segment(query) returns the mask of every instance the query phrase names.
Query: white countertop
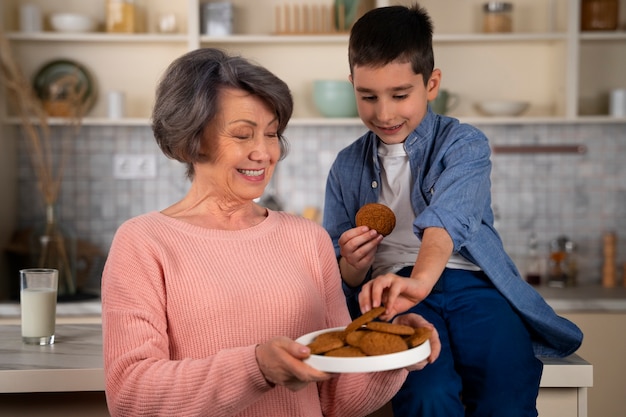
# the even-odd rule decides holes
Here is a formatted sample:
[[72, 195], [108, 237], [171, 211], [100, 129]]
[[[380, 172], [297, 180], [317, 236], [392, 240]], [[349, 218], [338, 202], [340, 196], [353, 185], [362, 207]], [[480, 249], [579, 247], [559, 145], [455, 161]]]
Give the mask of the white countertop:
[[0, 325], [0, 393], [37, 392], [103, 391], [105, 386], [103, 367], [101, 326], [97, 324], [66, 325], [56, 325], [55, 343], [49, 346], [27, 345], [21, 342], [21, 328], [17, 325]]
[[[55, 345], [49, 346], [24, 345], [21, 341], [20, 325], [0, 325], [0, 393], [41, 392], [103, 391], [105, 387], [103, 366], [101, 325], [95, 324], [85, 324], [69, 325], [57, 325]], [[541, 358], [545, 365], [540, 387], [590, 387], [593, 383], [593, 366], [575, 354], [565, 358]]]
[[544, 286], [537, 287], [537, 289], [551, 307], [558, 312], [626, 312], [626, 287], [621, 286], [612, 288], [604, 288], [599, 285], [579, 285], [581, 286], [562, 288], [556, 288]]

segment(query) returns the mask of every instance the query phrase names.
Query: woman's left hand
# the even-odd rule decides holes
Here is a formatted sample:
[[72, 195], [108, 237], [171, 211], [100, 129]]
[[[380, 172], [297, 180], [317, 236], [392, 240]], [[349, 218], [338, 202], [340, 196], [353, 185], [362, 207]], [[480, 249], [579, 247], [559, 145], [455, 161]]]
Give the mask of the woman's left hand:
[[431, 335], [429, 339], [431, 352], [428, 358], [406, 368], [410, 371], [421, 370], [428, 364], [434, 362], [439, 356], [441, 349], [441, 344], [437, 330], [433, 325], [421, 316], [414, 313], [407, 313], [394, 318], [393, 323], [411, 326], [412, 328], [425, 327], [431, 330]]
[[269, 383], [284, 386], [293, 391], [297, 391], [303, 388], [311, 382], [319, 382], [332, 378], [334, 375], [317, 370], [302, 361], [310, 356], [310, 350], [308, 347], [298, 343], [286, 337], [275, 337], [267, 342], [257, 346], [256, 351], [257, 362], [261, 371]]

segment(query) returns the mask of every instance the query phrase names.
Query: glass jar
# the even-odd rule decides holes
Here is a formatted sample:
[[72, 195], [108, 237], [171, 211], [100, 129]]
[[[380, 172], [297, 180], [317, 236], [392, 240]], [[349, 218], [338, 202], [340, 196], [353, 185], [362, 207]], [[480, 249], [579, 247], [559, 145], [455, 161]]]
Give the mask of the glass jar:
[[619, 8], [619, 0], [581, 0], [581, 30], [585, 31], [602, 30], [616, 30], [618, 26]]
[[113, 33], [135, 33], [135, 4], [134, 0], [107, 0], [106, 5], [106, 31]]
[[541, 284], [541, 258], [538, 251], [538, 242], [536, 236], [533, 231], [529, 237], [527, 255], [524, 274], [524, 278], [528, 283], [532, 285], [537, 286]]
[[483, 32], [488, 33], [504, 33], [512, 31], [512, 18], [513, 4], [506, 2], [501, 2], [491, 1], [484, 4], [483, 9], [484, 13], [483, 20]]
[[560, 236], [551, 242], [550, 249], [548, 276], [548, 286], [561, 288], [566, 287], [575, 286], [577, 282], [577, 277], [578, 269], [574, 242], [566, 236]]

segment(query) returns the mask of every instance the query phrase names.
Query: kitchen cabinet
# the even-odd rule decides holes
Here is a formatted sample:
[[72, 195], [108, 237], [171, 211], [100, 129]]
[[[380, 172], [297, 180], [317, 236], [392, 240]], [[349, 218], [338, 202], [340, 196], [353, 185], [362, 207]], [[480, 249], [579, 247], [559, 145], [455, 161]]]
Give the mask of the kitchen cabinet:
[[[443, 87], [459, 94], [462, 100], [452, 114], [467, 121], [485, 123], [512, 123], [591, 122], [614, 121], [607, 114], [608, 90], [626, 86], [626, 33], [623, 28], [610, 32], [583, 32], [579, 30], [580, 0], [513, 0], [513, 32], [501, 34], [481, 33], [483, 0], [424, 0], [420, 2], [432, 16], [435, 28], [434, 39], [436, 66], [443, 70]], [[235, 18], [233, 35], [220, 37], [200, 34], [200, 0], [177, 1], [157, 0], [136, 0], [142, 32], [133, 34], [111, 34], [103, 32], [72, 34], [54, 32], [22, 33], [17, 26], [19, 8], [26, 0], [3, 0], [1, 21], [23, 70], [30, 77], [47, 61], [61, 57], [74, 59], [84, 64], [97, 80], [99, 94], [95, 106], [85, 119], [84, 124], [148, 124], [155, 84], [169, 63], [179, 55], [196, 48], [215, 46], [243, 54], [267, 67], [287, 82], [293, 90], [295, 103], [293, 124], [316, 125], [359, 124], [359, 119], [329, 119], [320, 117], [312, 102], [311, 85], [315, 78], [346, 78], [349, 72], [346, 55], [347, 33], [276, 35], [276, 10], [288, 4], [304, 4], [293, 0], [232, 0]], [[45, 16], [53, 12], [68, 11], [85, 13], [104, 23], [105, 0], [64, 0], [56, 2], [28, 0], [39, 6]], [[528, 111], [519, 118], [484, 118], [476, 109], [475, 102], [487, 99], [513, 99], [531, 102]], [[106, 94], [107, 90], [123, 90], [126, 94], [127, 118], [120, 120], [106, 119]], [[177, 14], [179, 32], [172, 34], [160, 34], [156, 29], [159, 16], [165, 12]], [[371, 0], [371, 5], [410, 4], [408, 0]], [[626, 22], [626, 0], [620, 0], [620, 22]], [[332, 0], [309, 0], [308, 5], [331, 5]], [[9, 111], [8, 120], [14, 124], [18, 122]]]
[[598, 311], [574, 311], [561, 314], [575, 323], [580, 327], [584, 334], [583, 344], [577, 353], [593, 365], [593, 386], [588, 391], [589, 416], [626, 416], [626, 398], [623, 393], [626, 386], [626, 361], [624, 361], [624, 352], [626, 352], [626, 336], [624, 332], [626, 325], [626, 312]]

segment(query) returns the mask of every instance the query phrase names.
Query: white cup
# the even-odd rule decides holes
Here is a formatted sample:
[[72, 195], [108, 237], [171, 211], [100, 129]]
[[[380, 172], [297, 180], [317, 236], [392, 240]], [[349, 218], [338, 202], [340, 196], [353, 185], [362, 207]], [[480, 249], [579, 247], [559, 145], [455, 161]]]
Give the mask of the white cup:
[[20, 269], [20, 296], [22, 341], [27, 344], [46, 345], [54, 344], [58, 282], [58, 270], [45, 268]]
[[125, 94], [121, 91], [117, 91], [113, 90], [108, 92], [108, 117], [112, 119], [122, 119], [125, 115]]
[[172, 13], [163, 13], [158, 16], [158, 21], [157, 28], [158, 32], [163, 33], [174, 33], [178, 30], [176, 14]]
[[40, 8], [36, 5], [32, 4], [22, 4], [19, 9], [20, 27], [21, 32], [40, 32], [43, 30], [42, 25], [43, 20]]
[[609, 108], [609, 112], [612, 117], [622, 118], [626, 116], [626, 89], [616, 89], [611, 91], [610, 95]]

